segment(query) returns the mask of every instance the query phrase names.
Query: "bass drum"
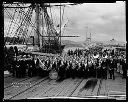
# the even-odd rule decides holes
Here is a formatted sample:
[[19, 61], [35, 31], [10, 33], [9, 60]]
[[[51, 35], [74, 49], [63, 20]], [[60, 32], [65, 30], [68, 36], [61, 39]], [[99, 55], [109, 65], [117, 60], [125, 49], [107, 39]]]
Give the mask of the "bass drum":
[[49, 78], [53, 80], [57, 80], [58, 78], [58, 72], [56, 70], [52, 70], [51, 72], [50, 70], [49, 77]]

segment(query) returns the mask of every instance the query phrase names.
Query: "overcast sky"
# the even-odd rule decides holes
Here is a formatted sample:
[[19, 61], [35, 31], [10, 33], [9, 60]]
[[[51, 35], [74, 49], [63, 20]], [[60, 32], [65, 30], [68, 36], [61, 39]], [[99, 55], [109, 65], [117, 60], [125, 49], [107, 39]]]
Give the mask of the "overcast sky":
[[[110, 39], [114, 38], [119, 41], [126, 41], [126, 30], [125, 11], [125, 2], [119, 2], [119, 1], [115, 3], [85, 3], [80, 5], [72, 6], [66, 6], [64, 9], [64, 17], [63, 15], [64, 20], [61, 22], [63, 23], [67, 21], [68, 21], [65, 28], [63, 29], [62, 34], [63, 35], [77, 35], [81, 36], [77, 38], [63, 38], [61, 39], [76, 41], [85, 41], [86, 37], [86, 31], [89, 35], [90, 32], [92, 35], [92, 40], [96, 40], [105, 41], [112, 40]], [[59, 7], [52, 7], [51, 9], [52, 13], [52, 17], [54, 21], [55, 27], [58, 23], [59, 24], [59, 16], [60, 11]], [[10, 21], [7, 15], [5, 13], [4, 17], [5, 17], [4, 23], [5, 21], [5, 34], [7, 33], [10, 23], [9, 23]], [[16, 29], [16, 26], [15, 28], [12, 29]], [[63, 10], [63, 7], [62, 8]]]

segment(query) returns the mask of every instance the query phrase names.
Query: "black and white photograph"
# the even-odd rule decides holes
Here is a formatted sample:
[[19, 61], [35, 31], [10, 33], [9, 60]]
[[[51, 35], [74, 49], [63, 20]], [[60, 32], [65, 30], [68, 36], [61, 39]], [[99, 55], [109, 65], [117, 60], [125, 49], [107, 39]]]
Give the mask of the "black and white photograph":
[[42, 2], [38, 3], [32, 3], [14, 2], [10, 3], [4, 2], [3, 3], [4, 32], [4, 96], [4, 100], [38, 99], [78, 99], [105, 99], [126, 100], [126, 80], [128, 73], [128, 69], [126, 63], [126, 1], [117, 1], [113, 3], [46, 3]]

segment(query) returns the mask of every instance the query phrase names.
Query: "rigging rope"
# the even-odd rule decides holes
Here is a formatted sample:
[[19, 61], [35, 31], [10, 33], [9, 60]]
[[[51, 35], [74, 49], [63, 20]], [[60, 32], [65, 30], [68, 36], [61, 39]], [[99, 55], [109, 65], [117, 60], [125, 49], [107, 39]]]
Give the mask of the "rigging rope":
[[30, 12], [31, 8], [29, 8], [26, 14], [25, 15], [25, 16], [20, 25], [16, 31], [15, 34], [17, 33], [19, 29], [20, 29], [20, 32], [23, 30], [19, 28], [23, 27], [21, 26], [25, 26], [25, 24], [27, 20], [26, 20], [28, 15]]
[[[30, 7], [27, 12], [26, 14], [25, 12], [22, 8], [20, 13], [20, 10], [19, 12], [19, 16], [21, 13], [20, 19], [19, 22], [21, 21], [21, 23], [18, 27], [18, 28], [15, 32], [16, 36], [18, 32], [21, 33], [25, 32], [26, 33], [22, 35], [25, 37], [28, 36], [26, 34], [28, 31], [27, 27], [30, 25], [34, 25], [34, 26], [31, 27], [36, 28], [35, 26], [35, 24], [33, 24], [30, 18], [32, 17], [32, 13], [33, 9], [31, 11]], [[58, 34], [55, 28], [54, 28], [52, 16], [51, 8], [50, 7], [51, 19], [50, 18], [47, 12], [46, 7], [44, 10], [44, 16], [47, 28], [47, 32], [50, 36], [53, 35], [51, 36], [55, 36], [57, 37], [54, 37], [54, 40], [55, 42], [59, 40], [57, 38], [58, 36]], [[62, 19], [63, 21], [64, 11], [64, 7], [63, 10]], [[25, 15], [26, 16], [22, 17], [21, 16], [23, 16], [24, 13]], [[39, 33], [41, 36], [43, 35]], [[15, 23], [16, 24], [18, 25], [19, 24]], [[51, 39], [53, 40], [53, 38]], [[14, 20], [13, 21], [14, 23]]]
[[[9, 27], [8, 34], [6, 35], [8, 35], [12, 26], [13, 21], [16, 13], [17, 11], [17, 10], [16, 8], [12, 17], [11, 23]], [[6, 8], [5, 11], [7, 11], [8, 12]], [[12, 33], [12, 32], [11, 31], [11, 33]]]
[[[33, 24], [31, 21], [29, 22], [32, 28], [34, 28], [35, 32], [36, 30], [36, 25], [35, 27], [36, 22]], [[22, 11], [23, 14], [26, 15], [25, 11]], [[41, 35], [40, 32], [39, 34]], [[19, 27], [20, 27], [20, 26], [19, 25]]]
[[[9, 12], [7, 10], [6, 12], [6, 8], [5, 11], [10, 18], [11, 20], [13, 18]], [[14, 24], [14, 19], [12, 21]], [[13, 27], [14, 28], [15, 25], [13, 25]], [[11, 31], [11, 33], [10, 36], [12, 33]], [[12, 32], [13, 30], [12, 28]]]
[[[7, 11], [6, 12], [6, 8], [5, 11], [11, 20], [13, 18], [11, 14]], [[17, 21], [15, 20], [14, 18], [12, 22], [18, 26], [19, 26], [19, 24], [15, 22]], [[14, 26], [15, 26], [15, 25], [14, 24]]]

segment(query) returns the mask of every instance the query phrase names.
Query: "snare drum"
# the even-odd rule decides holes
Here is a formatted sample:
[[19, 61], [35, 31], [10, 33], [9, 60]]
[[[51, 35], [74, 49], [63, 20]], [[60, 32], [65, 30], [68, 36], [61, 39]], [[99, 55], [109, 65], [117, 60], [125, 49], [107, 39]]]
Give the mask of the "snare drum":
[[56, 80], [58, 77], [58, 72], [54, 70], [52, 70], [51, 72], [50, 70], [49, 77], [51, 79]]

